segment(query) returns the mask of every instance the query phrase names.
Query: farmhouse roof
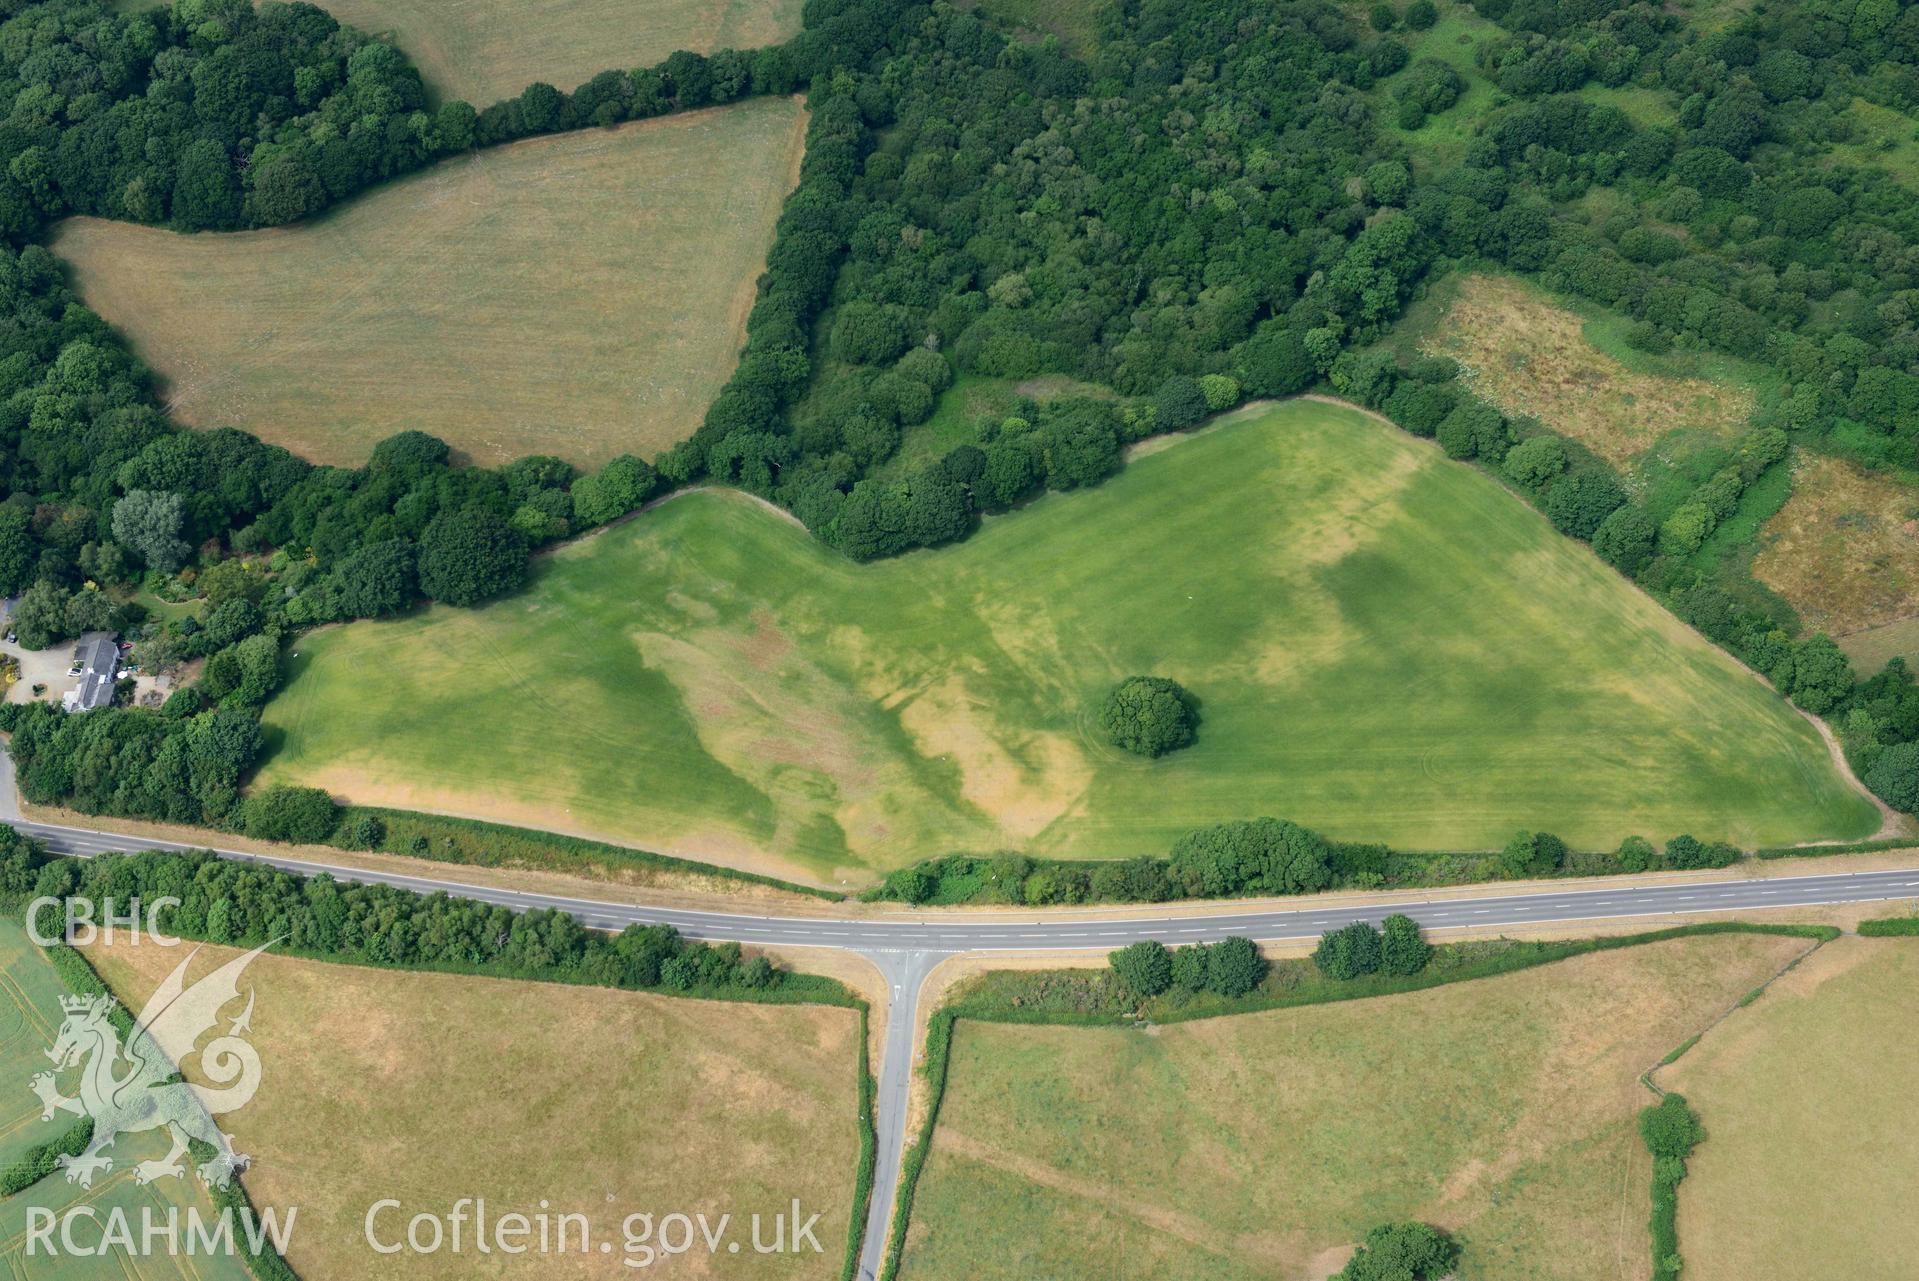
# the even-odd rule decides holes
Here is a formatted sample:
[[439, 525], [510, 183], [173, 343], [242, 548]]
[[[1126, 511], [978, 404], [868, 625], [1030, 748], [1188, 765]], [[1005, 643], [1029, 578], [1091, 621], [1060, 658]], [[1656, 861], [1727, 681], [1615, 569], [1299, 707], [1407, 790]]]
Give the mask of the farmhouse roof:
[[111, 701], [119, 656], [118, 647], [111, 636], [100, 635], [84, 641], [76, 650], [76, 659], [84, 666], [79, 685], [67, 700], [69, 711], [85, 711], [104, 706]]

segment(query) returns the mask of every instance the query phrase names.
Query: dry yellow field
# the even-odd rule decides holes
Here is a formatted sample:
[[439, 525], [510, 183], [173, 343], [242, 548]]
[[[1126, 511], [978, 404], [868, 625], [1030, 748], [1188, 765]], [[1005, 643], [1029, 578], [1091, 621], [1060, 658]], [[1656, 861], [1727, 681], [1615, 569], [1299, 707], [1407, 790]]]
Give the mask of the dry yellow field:
[[[648, 1275], [623, 1266], [625, 1217], [635, 1213], [732, 1214], [739, 1253], [697, 1251], [661, 1263], [673, 1277], [820, 1279], [836, 1277], [842, 1264], [857, 1156], [858, 1022], [851, 1009], [700, 1001], [585, 987], [382, 970], [276, 957], [255, 960], [242, 984], [257, 990], [252, 1038], [264, 1066], [260, 1091], [251, 1103], [221, 1119], [241, 1151], [256, 1159], [244, 1181], [257, 1203], [300, 1207], [287, 1259], [305, 1281], [357, 1281], [361, 1278], [596, 1277]], [[445, 1217], [460, 1197], [485, 1197], [491, 1215], [580, 1212], [592, 1225], [594, 1249], [511, 1258], [464, 1253], [376, 1255], [365, 1242], [364, 1216], [382, 1198], [403, 1203], [375, 1221], [383, 1244], [404, 1236], [406, 1219], [423, 1210]], [[135, 1008], [186, 952], [151, 946], [88, 949], [103, 978]], [[796, 1197], [807, 1215], [818, 1211], [821, 1254], [758, 1255], [750, 1248], [749, 1215], [787, 1211]], [[193, 964], [195, 977], [238, 953], [207, 946]]]
[[1703, 378], [1667, 377], [1632, 369], [1588, 340], [1580, 315], [1555, 303], [1549, 295], [1510, 276], [1472, 275], [1457, 280], [1455, 299], [1420, 349], [1459, 360], [1469, 386], [1510, 415], [1530, 414], [1617, 466], [1634, 461], [1674, 427], [1729, 434], [1740, 430], [1754, 407], [1750, 390]]
[[[543, 81], [568, 91], [604, 70], [650, 67], [678, 49], [706, 53], [725, 48], [750, 49], [784, 42], [800, 30], [802, 0], [321, 0], [319, 5], [343, 23], [389, 39], [410, 57], [436, 99], [463, 98], [480, 107], [516, 94], [529, 83]], [[111, 0], [120, 9], [150, 8], [157, 0]]]
[[736, 363], [754, 290], [782, 201], [796, 182], [806, 118], [798, 99], [758, 99], [726, 108], [528, 141], [444, 163], [361, 197], [308, 225], [252, 232], [190, 235], [84, 217], [63, 222], [54, 241], [89, 305], [120, 329], [164, 380], [168, 409], [193, 427], [238, 426], [316, 461], [357, 466], [379, 439], [408, 428], [435, 433], [472, 461], [491, 464], [545, 452], [588, 466], [625, 451], [650, 456], [690, 433]]
[[1827, 946], [1660, 1075], [1661, 1084], [1684, 1093], [1702, 1116], [1707, 1138], [1695, 1152], [1679, 1195], [1679, 1241], [1688, 1281], [1827, 1281], [1909, 1281], [1919, 1258], [1919, 1219], [1912, 1212], [1912, 1191], [1919, 1186], [1919, 1092], [1913, 1089], [1912, 1047], [1919, 1038], [1919, 941], [1846, 938]]
[[1650, 1161], [1635, 1131], [1635, 1113], [1651, 1099], [1637, 1076], [1808, 947], [1804, 939], [1710, 935], [1651, 944], [1410, 994], [1135, 1030], [961, 1023], [955, 1033], [945, 1102], [914, 1208], [902, 1281], [1023, 1276], [1073, 1278], [1204, 1276], [1219, 1281], [1325, 1278], [1371, 1224], [1417, 1218], [1449, 1228], [1467, 1242], [1461, 1281], [1641, 1281], [1649, 1269], [1646, 1221]]
[[1919, 614], [1919, 494], [1896, 477], [1872, 473], [1842, 460], [1801, 453], [1794, 472], [1792, 498], [1762, 529], [1753, 567], [1754, 576], [1789, 600], [1811, 627], [1839, 635], [1879, 626]]

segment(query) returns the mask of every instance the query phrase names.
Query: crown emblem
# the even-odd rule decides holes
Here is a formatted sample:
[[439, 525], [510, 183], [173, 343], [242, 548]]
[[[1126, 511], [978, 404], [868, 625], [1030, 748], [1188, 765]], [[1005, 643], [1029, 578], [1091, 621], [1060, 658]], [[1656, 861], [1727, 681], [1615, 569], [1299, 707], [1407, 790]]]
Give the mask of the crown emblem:
[[76, 996], [60, 996], [60, 1004], [63, 1011], [69, 1013], [78, 1013], [85, 1012], [92, 1008], [97, 999], [111, 1005], [111, 998], [99, 998], [84, 995]]

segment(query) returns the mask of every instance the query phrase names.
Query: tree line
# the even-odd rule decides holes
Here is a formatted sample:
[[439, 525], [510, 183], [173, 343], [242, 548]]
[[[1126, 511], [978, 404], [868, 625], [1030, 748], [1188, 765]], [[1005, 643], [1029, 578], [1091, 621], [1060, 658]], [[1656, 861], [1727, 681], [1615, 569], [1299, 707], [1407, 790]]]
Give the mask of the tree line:
[[970, 903], [1036, 906], [1106, 902], [1150, 902], [1308, 894], [1343, 888], [1374, 889], [1727, 867], [1744, 855], [1732, 844], [1679, 834], [1661, 846], [1632, 835], [1610, 851], [1574, 850], [1551, 832], [1519, 831], [1499, 850], [1487, 853], [1417, 854], [1397, 851], [1378, 843], [1334, 841], [1296, 822], [1268, 817], [1211, 824], [1181, 835], [1167, 856], [1100, 862], [1036, 859], [1020, 854], [943, 856], [893, 871], [865, 898], [940, 906]]
[[758, 999], [830, 995], [835, 986], [790, 973], [763, 957], [744, 958], [738, 944], [713, 945], [682, 938], [671, 926], [630, 926], [615, 936], [589, 930], [565, 912], [544, 909], [520, 913], [443, 894], [423, 895], [382, 885], [335, 882], [330, 876], [303, 877], [269, 867], [219, 858], [208, 851], [108, 854], [85, 860], [50, 855], [35, 841], [0, 826], [0, 902], [18, 908], [32, 898], [80, 895], [102, 904], [176, 897], [181, 903], [160, 909], [158, 924], [167, 932], [224, 945], [251, 947], [272, 941], [286, 953], [389, 966], [456, 969], [497, 975], [711, 995], [750, 995]]

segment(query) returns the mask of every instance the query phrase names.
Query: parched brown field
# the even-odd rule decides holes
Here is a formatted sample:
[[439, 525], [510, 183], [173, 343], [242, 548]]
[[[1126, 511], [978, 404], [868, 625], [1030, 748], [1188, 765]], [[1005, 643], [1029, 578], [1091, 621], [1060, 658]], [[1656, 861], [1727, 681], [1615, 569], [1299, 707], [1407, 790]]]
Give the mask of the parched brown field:
[[378, 440], [403, 429], [427, 430], [480, 464], [548, 452], [588, 466], [626, 451], [649, 456], [689, 434], [733, 368], [779, 207], [797, 180], [806, 116], [798, 99], [758, 99], [726, 108], [522, 142], [448, 162], [365, 195], [311, 224], [256, 232], [189, 235], [84, 217], [63, 222], [53, 241], [89, 305], [129, 336], [137, 352], [163, 376], [169, 409], [193, 427], [239, 426], [316, 461], [356, 466]]
[[1810, 627], [1836, 634], [1852, 633], [1919, 614], [1919, 491], [1895, 477], [1872, 473], [1842, 460], [1802, 453], [1795, 467], [1792, 498], [1762, 529], [1753, 566], [1754, 576], [1790, 601]]
[[[463, 98], [480, 107], [515, 94], [534, 81], [544, 81], [568, 91], [602, 71], [649, 67], [679, 49], [705, 53], [724, 48], [749, 49], [780, 43], [799, 32], [802, 0], [322, 0], [320, 6], [341, 22], [393, 41], [415, 63], [436, 99]], [[151, 8], [158, 0], [111, 0], [115, 9]]]
[[1636, 1111], [1651, 1099], [1637, 1076], [1805, 949], [1803, 939], [1711, 935], [1646, 945], [1419, 993], [1135, 1030], [961, 1023], [955, 1033], [945, 1103], [917, 1198], [901, 1276], [907, 1281], [1023, 1276], [1073, 1278], [1204, 1276], [1222, 1281], [1305, 1281], [1330, 1275], [1369, 1225], [1418, 1218], [1453, 1229], [1469, 1244], [1460, 1275], [1464, 1281], [1641, 1281], [1649, 1267], [1646, 1222], [1650, 1161], [1634, 1129]]
[[1919, 1092], [1914, 1089], [1912, 1047], [1919, 1038], [1919, 941], [1847, 938], [1829, 945], [1659, 1075], [1661, 1084], [1684, 1093], [1701, 1114], [1707, 1137], [1694, 1154], [1679, 1196], [1679, 1241], [1688, 1281], [1820, 1281], [1840, 1277], [1868, 1281], [1909, 1281], [1919, 1254], [1919, 1218], [1912, 1213], [1912, 1191], [1919, 1186]]
[[[652, 1275], [622, 1266], [624, 1219], [634, 1213], [731, 1214], [740, 1252], [692, 1253], [657, 1263], [672, 1277], [823, 1279], [837, 1276], [843, 1259], [857, 1155], [858, 1022], [853, 1010], [690, 1000], [586, 987], [371, 969], [269, 955], [254, 961], [241, 986], [257, 990], [252, 1037], [264, 1067], [259, 1095], [221, 1122], [255, 1161], [244, 1182], [257, 1203], [300, 1207], [288, 1259], [304, 1281], [357, 1281], [361, 1278], [582, 1277]], [[460, 1197], [485, 1197], [490, 1215], [580, 1212], [593, 1225], [593, 1251], [502, 1257], [464, 1253], [375, 1255], [365, 1241], [364, 1216], [382, 1198], [403, 1202], [376, 1221], [382, 1241], [398, 1238], [416, 1212], [445, 1216]], [[88, 949], [103, 978], [136, 1008], [187, 950], [149, 946]], [[788, 1210], [793, 1199], [822, 1216], [815, 1229], [823, 1254], [758, 1255], [750, 1247], [750, 1216]], [[238, 953], [209, 945], [194, 962], [195, 977]]]
[[1584, 332], [1584, 320], [1541, 291], [1511, 277], [1472, 274], [1453, 283], [1455, 298], [1420, 350], [1454, 357], [1464, 368], [1466, 382], [1509, 415], [1530, 414], [1616, 465], [1631, 463], [1676, 427], [1729, 435], [1739, 430], [1753, 410], [1753, 397], [1747, 389], [1704, 378], [1671, 377], [1635, 370], [1593, 343]]

